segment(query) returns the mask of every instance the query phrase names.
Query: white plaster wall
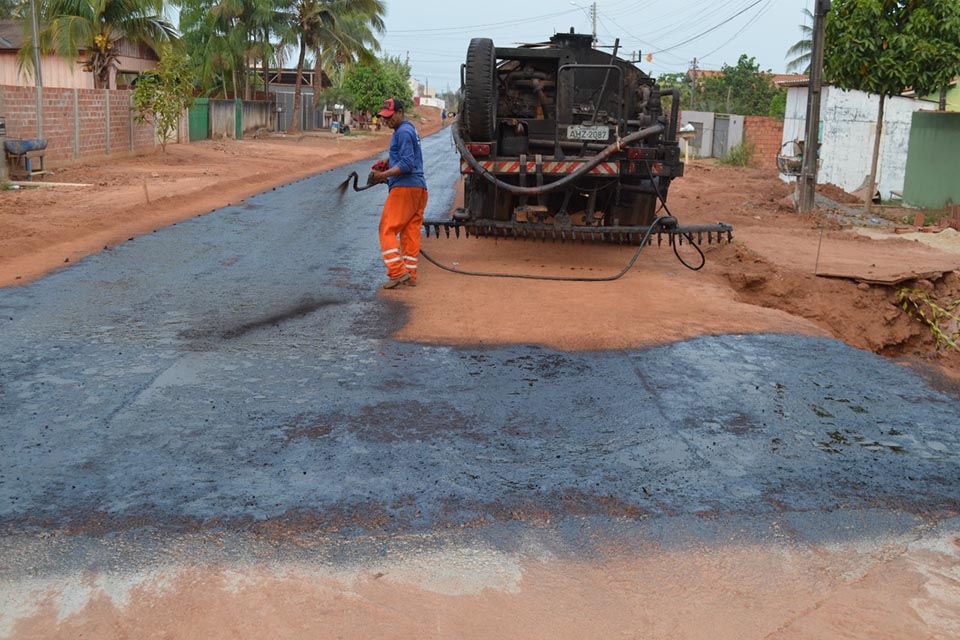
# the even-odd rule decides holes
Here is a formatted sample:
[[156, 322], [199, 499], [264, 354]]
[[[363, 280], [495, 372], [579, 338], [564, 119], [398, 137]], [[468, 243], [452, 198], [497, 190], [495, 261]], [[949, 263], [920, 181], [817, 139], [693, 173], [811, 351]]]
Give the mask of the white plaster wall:
[[[789, 87], [787, 94], [787, 101], [784, 122], [782, 143], [797, 140], [803, 140], [805, 136], [805, 122], [808, 87]], [[787, 155], [795, 155], [795, 149], [794, 145], [789, 145], [782, 149]]]
[[715, 116], [713, 112], [704, 112], [688, 110], [681, 111], [681, 118], [680, 127], [688, 123], [696, 125], [699, 124], [702, 128], [701, 142], [699, 148], [692, 140], [690, 149], [692, 153], [699, 157], [710, 157], [712, 153], [712, 147]]
[[[859, 189], [869, 175], [879, 103], [879, 96], [858, 91], [846, 91], [828, 85], [823, 89], [821, 108], [821, 136], [820, 167], [817, 179], [818, 183], [832, 183], [849, 192]], [[899, 97], [886, 99], [877, 180], [877, 187], [883, 198], [890, 198], [890, 191], [903, 191], [912, 112], [932, 106], [930, 102]], [[784, 126], [783, 142], [805, 138], [807, 87], [788, 88], [787, 109]]]
[[443, 109], [445, 108], [445, 101], [441, 99], [430, 97], [419, 97], [419, 104], [425, 106], [429, 106], [438, 108]]
[[728, 149], [732, 149], [736, 146], [742, 144], [744, 131], [744, 116], [738, 115], [730, 115], [729, 118], [728, 141]]

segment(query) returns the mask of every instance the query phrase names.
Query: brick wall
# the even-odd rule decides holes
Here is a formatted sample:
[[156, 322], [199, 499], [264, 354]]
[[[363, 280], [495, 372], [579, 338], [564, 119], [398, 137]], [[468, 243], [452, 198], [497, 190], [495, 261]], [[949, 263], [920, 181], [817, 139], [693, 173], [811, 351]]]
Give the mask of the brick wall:
[[776, 169], [776, 157], [779, 153], [782, 144], [783, 128], [783, 122], [769, 116], [746, 116], [744, 120], [744, 142], [752, 146], [754, 151], [753, 164], [758, 167]]
[[[43, 136], [48, 142], [44, 166], [51, 168], [81, 158], [111, 154], [123, 155], [153, 149], [155, 136], [153, 125], [138, 125], [132, 120], [130, 91], [113, 90], [58, 88], [44, 88], [42, 101], [43, 115]], [[36, 138], [36, 89], [32, 87], [0, 86], [0, 102], [3, 106], [8, 138]], [[107, 109], [109, 97], [109, 118]]]

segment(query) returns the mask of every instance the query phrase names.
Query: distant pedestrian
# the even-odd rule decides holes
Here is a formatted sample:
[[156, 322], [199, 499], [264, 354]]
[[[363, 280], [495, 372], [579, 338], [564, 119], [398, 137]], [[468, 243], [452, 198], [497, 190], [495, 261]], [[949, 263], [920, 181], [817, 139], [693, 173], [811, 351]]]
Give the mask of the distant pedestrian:
[[445, 126], [445, 124], [447, 117], [447, 112], [445, 108], [442, 111], [442, 126]]
[[422, 221], [428, 197], [424, 171], [420, 138], [414, 125], [405, 119], [403, 105], [397, 98], [387, 99], [378, 115], [393, 131], [389, 152], [389, 168], [384, 171], [372, 171], [374, 182], [388, 182], [389, 191], [381, 216], [379, 231], [381, 250], [389, 279], [381, 286], [387, 290], [402, 285], [415, 286], [417, 281]]

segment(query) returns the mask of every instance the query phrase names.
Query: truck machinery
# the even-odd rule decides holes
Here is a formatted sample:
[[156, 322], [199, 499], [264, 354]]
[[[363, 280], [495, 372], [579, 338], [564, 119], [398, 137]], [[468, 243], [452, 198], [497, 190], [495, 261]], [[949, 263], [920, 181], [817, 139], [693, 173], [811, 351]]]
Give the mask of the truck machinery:
[[[656, 232], [659, 244], [665, 234], [671, 244], [684, 238], [693, 243], [730, 241], [733, 229], [727, 224], [680, 226], [672, 216], [657, 216], [658, 202], [665, 206], [671, 180], [684, 175], [677, 140], [679, 93], [676, 89], [663, 91], [653, 79], [629, 62], [617, 57], [618, 40], [611, 55], [591, 48], [592, 36], [571, 32], [556, 34], [546, 43], [507, 48], [495, 47], [490, 38], [472, 38], [461, 73], [461, 111], [451, 134], [461, 157], [461, 172], [464, 177], [464, 208], [447, 221], [425, 220], [426, 234], [465, 230], [468, 234], [639, 243]], [[662, 113], [661, 95], [673, 94], [670, 113]]]

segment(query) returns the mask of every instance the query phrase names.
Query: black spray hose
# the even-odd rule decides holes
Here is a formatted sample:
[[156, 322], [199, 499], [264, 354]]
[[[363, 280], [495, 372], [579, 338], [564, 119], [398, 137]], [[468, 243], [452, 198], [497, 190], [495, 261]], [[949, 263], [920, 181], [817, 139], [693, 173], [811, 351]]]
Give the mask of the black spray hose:
[[461, 156], [474, 171], [496, 186], [516, 195], [540, 195], [568, 185], [590, 171], [613, 154], [620, 151], [628, 145], [663, 132], [664, 126], [657, 124], [632, 133], [608, 146], [573, 172], [558, 180], [542, 186], [532, 187], [523, 187], [504, 182], [484, 169], [467, 149], [458, 127], [453, 127], [452, 135], [457, 148]]

